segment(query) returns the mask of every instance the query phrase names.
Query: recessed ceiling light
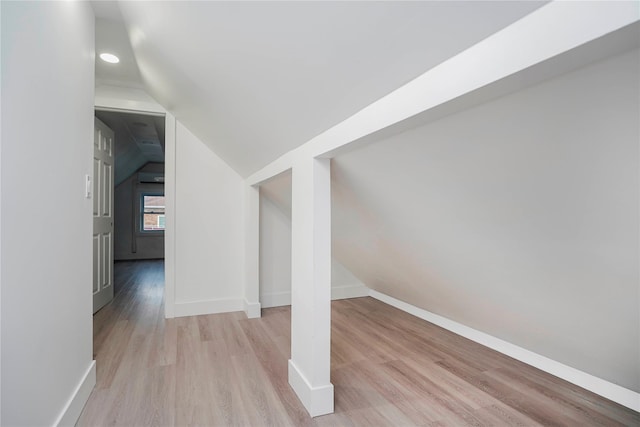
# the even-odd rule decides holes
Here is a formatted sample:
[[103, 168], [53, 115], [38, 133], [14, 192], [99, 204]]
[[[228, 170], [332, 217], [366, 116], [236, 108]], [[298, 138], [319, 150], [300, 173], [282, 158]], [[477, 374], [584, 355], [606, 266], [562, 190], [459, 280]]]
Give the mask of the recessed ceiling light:
[[119, 63], [119, 58], [115, 55], [108, 53], [101, 53], [100, 56], [101, 59], [106, 62], [116, 64], [114, 63]]

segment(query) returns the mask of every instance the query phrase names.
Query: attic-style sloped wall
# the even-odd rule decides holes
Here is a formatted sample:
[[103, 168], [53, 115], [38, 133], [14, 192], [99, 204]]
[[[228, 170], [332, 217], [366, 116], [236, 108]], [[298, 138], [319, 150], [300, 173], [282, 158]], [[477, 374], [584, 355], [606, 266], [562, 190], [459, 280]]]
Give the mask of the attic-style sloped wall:
[[640, 339], [638, 248], [639, 222], [639, 51], [635, 51], [593, 65], [333, 159], [333, 255], [369, 287], [632, 390], [640, 391]]
[[[291, 224], [291, 172], [278, 176], [261, 187], [260, 208], [260, 301], [263, 308], [291, 304], [291, 250], [292, 245]], [[348, 298], [368, 295], [369, 290], [339, 262], [333, 257], [332, 262], [331, 282], [333, 299]]]
[[243, 244], [243, 179], [179, 121], [176, 126], [175, 185], [175, 316], [195, 315], [207, 313], [242, 310]]

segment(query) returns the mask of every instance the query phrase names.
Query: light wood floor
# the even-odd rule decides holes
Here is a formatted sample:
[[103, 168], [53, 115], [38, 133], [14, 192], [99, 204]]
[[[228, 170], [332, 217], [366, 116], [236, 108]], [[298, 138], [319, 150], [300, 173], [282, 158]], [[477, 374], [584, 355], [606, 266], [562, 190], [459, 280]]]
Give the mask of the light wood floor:
[[289, 357], [290, 307], [265, 309], [261, 319], [246, 319], [243, 313], [198, 316], [164, 320], [162, 311], [163, 265], [161, 261], [116, 263], [116, 279], [120, 286], [114, 301], [94, 316], [94, 349], [97, 362], [97, 384], [77, 425], [164, 426], [230, 426], [234, 425], [339, 426], [553, 426], [640, 426], [640, 414], [409, 315], [371, 298], [336, 301], [332, 305], [332, 382], [335, 388], [335, 414], [311, 419], [287, 384], [287, 361]]

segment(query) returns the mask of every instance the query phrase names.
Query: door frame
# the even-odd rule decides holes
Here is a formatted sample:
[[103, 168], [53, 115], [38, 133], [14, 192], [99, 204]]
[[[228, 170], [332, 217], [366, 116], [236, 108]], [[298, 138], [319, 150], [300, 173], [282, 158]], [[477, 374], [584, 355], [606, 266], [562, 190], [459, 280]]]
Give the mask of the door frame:
[[94, 111], [109, 111], [140, 114], [165, 117], [165, 180], [164, 184], [165, 200], [165, 230], [164, 234], [165, 254], [164, 267], [165, 271], [164, 290], [163, 296], [165, 308], [165, 318], [175, 318], [175, 268], [176, 264], [175, 241], [176, 226], [175, 215], [176, 211], [175, 207], [176, 157], [176, 118], [157, 103], [143, 101], [134, 101], [126, 99], [96, 97], [94, 105]]

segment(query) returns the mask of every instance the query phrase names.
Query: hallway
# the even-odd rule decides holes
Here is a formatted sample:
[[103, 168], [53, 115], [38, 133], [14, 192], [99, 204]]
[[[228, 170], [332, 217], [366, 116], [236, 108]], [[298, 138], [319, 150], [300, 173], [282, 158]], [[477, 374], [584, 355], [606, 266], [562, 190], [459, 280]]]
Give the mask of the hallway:
[[117, 262], [115, 270], [117, 289], [115, 299], [94, 316], [94, 350], [97, 363], [97, 384], [78, 422], [79, 426], [115, 425], [182, 426], [278, 425], [301, 426], [414, 426], [489, 426], [586, 425], [627, 426], [640, 424], [639, 414], [370, 298], [334, 301], [332, 307], [332, 381], [335, 387], [335, 414], [310, 419], [286, 381], [289, 354], [290, 307], [263, 309], [263, 318], [248, 320], [242, 312], [188, 317], [164, 320], [162, 307], [163, 261]]

